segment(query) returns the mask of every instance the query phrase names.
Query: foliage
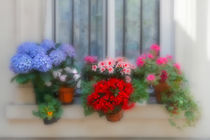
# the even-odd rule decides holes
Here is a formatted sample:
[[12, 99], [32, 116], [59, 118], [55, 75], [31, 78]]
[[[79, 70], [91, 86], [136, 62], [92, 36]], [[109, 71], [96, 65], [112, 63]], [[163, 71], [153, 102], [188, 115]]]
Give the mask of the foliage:
[[55, 99], [51, 96], [47, 95], [46, 97], [45, 95], [45, 103], [39, 104], [38, 107], [38, 111], [33, 111], [33, 114], [38, 117], [42, 119], [46, 119], [50, 120], [54, 118], [56, 119], [61, 117], [63, 111], [61, 107], [61, 103], [56, 99]]
[[97, 82], [93, 87], [89, 85], [86, 85], [86, 89], [87, 87], [88, 89], [85, 94], [86, 98], [84, 104], [85, 111], [87, 115], [90, 111], [90, 113], [94, 111], [98, 112], [100, 114], [98, 115], [112, 114], [118, 112], [122, 109], [125, 110], [130, 109], [133, 105], [130, 101], [130, 97], [133, 91], [133, 88], [131, 83], [127, 83], [121, 79], [111, 78], [108, 80], [102, 80]]
[[91, 109], [91, 107], [87, 105], [87, 98], [93, 91], [93, 87], [96, 82], [97, 81], [93, 80], [91, 81], [82, 81], [81, 85], [82, 89], [82, 105], [84, 109], [84, 113], [86, 116], [92, 114], [94, 111], [92, 107]]
[[148, 87], [146, 83], [144, 82], [146, 81], [142, 81], [134, 79], [133, 81], [132, 79], [132, 83], [134, 90], [133, 94], [131, 96], [131, 101], [136, 102], [140, 102], [140, 103], [148, 99], [149, 98], [149, 94], [147, 93]]
[[136, 97], [135, 99], [138, 100], [138, 96], [145, 95], [147, 90], [151, 87], [151, 86], [155, 88], [158, 85], [162, 83], [166, 83], [169, 87], [170, 88], [168, 93], [162, 92], [161, 103], [163, 103], [171, 115], [172, 118], [170, 120], [171, 124], [177, 127], [181, 126], [179, 125], [175, 121], [177, 117], [182, 115], [184, 112], [185, 120], [186, 120], [184, 126], [191, 126], [198, 120], [199, 116], [198, 106], [190, 94], [186, 79], [185, 78], [183, 73], [182, 73], [180, 65], [172, 60], [172, 56], [162, 57], [157, 56], [159, 55], [160, 48], [159, 46], [154, 44], [150, 47], [150, 52], [146, 54], [144, 54], [137, 58], [137, 62], [136, 63], [138, 67], [134, 72], [132, 76], [133, 78], [133, 84], [135, 89], [139, 89], [140, 90], [132, 95]]
[[[58, 90], [61, 85], [68, 85], [75, 86], [78, 80], [78, 75], [75, 77], [74, 73], [67, 73], [55, 78], [53, 74], [56, 70], [70, 67], [73, 68], [74, 64], [75, 51], [73, 47], [69, 45], [65, 44], [56, 44], [52, 41], [48, 40], [43, 40], [40, 44], [29, 42], [22, 43], [18, 48], [16, 53], [11, 59], [10, 67], [12, 71], [16, 74], [11, 81], [15, 81], [19, 84], [24, 84], [32, 82], [36, 96], [37, 103], [44, 103], [44, 96], [47, 94], [54, 95]], [[74, 79], [77, 78], [77, 80]]]

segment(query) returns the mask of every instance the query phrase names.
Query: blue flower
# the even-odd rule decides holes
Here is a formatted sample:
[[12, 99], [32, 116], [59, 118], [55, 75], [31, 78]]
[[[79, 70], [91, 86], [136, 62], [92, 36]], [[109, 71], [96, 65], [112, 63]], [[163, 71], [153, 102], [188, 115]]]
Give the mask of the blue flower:
[[75, 49], [74, 50], [73, 46], [67, 44], [63, 44], [60, 48], [64, 53], [66, 53], [67, 56], [74, 58], [76, 56]]
[[42, 72], [46, 72], [49, 71], [52, 67], [52, 63], [50, 59], [47, 55], [43, 54], [37, 54], [35, 58], [34, 56], [33, 63], [33, 68], [38, 71]]
[[55, 43], [51, 40], [43, 40], [41, 44], [40, 44], [42, 48], [43, 48], [47, 51], [48, 51], [55, 48]]
[[66, 58], [66, 54], [62, 51], [59, 49], [55, 49], [57, 50], [53, 50], [49, 55], [50, 58], [54, 66], [57, 66], [61, 64]]
[[43, 48], [32, 42], [24, 42], [26, 43], [22, 43], [18, 48], [17, 53], [21, 53], [19, 54], [23, 53], [21, 54], [26, 54], [33, 58], [38, 54], [45, 54], [46, 52]]
[[32, 61], [31, 57], [25, 54], [17, 54], [11, 58], [10, 62], [10, 66], [11, 70], [15, 73], [24, 74], [30, 72], [32, 69]]

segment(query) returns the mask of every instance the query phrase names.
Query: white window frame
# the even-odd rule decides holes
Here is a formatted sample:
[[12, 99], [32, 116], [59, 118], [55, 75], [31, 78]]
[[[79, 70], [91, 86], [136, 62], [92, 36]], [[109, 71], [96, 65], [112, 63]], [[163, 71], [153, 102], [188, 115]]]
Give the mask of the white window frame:
[[[171, 55], [175, 57], [174, 44], [174, 20], [173, 22], [174, 16], [174, 0], [160, 0], [160, 25], [159, 29], [160, 35], [160, 42], [161, 50], [160, 55], [162, 56]], [[115, 1], [113, 0], [108, 0], [108, 22], [107, 29], [108, 33], [107, 42], [108, 49], [107, 53], [108, 57], [115, 57], [115, 51], [114, 53], [115, 47], [115, 17], [114, 15], [116, 14], [112, 14], [115, 12], [114, 6], [115, 8]], [[53, 1], [51, 0], [47, 0], [46, 7], [47, 10], [46, 11], [45, 17], [47, 18], [47, 20], [45, 19], [45, 27], [44, 34], [45, 38], [52, 39], [53, 39], [53, 29], [52, 31], [53, 23]]]
[[175, 57], [174, 40], [174, 7], [174, 0], [160, 0], [160, 42], [161, 50], [160, 55], [162, 56], [171, 55]]

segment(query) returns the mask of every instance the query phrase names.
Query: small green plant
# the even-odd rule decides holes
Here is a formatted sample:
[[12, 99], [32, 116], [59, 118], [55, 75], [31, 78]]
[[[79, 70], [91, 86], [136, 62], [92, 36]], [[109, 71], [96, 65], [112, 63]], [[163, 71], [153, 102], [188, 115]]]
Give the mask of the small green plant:
[[39, 104], [38, 107], [38, 111], [33, 111], [33, 115], [34, 115], [44, 120], [46, 120], [59, 119], [61, 116], [63, 111], [61, 105], [61, 103], [56, 99], [48, 95], [46, 95], [45, 98], [45, 103]]

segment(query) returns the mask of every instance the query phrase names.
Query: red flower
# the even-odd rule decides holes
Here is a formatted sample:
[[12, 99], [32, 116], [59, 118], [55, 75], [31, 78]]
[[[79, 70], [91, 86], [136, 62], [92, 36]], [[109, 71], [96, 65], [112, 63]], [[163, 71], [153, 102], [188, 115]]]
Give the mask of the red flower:
[[130, 95], [132, 94], [133, 90], [133, 88], [131, 84], [129, 83], [127, 83], [120, 79], [112, 78], [108, 80], [109, 81], [104, 80], [97, 82], [94, 86], [94, 92], [90, 95], [87, 98], [87, 104], [97, 111], [101, 111], [105, 113], [113, 111], [116, 107], [120, 107], [123, 109], [130, 109], [133, 105], [134, 104], [129, 104]]
[[168, 74], [164, 69], [161, 73], [160, 78], [161, 76], [161, 82], [165, 82], [166, 81], [168, 77]]

